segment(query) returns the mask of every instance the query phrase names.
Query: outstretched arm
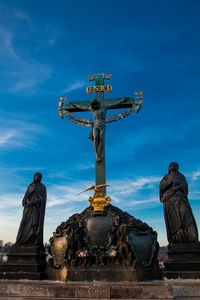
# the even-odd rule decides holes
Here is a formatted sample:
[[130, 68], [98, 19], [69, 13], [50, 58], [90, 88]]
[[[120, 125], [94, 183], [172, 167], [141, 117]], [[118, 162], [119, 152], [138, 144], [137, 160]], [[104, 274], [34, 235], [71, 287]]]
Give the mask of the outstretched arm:
[[111, 108], [116, 106], [117, 105], [122, 104], [127, 102], [128, 98], [126, 97], [124, 97], [115, 101], [110, 105], [107, 106], [107, 108]]
[[72, 105], [77, 108], [81, 110], [85, 110], [86, 111], [91, 110], [91, 107], [82, 106], [74, 102], [71, 102]]

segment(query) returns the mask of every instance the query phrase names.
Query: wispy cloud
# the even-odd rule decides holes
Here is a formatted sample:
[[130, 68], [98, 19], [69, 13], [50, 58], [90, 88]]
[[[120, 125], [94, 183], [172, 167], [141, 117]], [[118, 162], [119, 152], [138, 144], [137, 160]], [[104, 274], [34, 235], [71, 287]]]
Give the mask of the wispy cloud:
[[[49, 237], [52, 236], [52, 233], [61, 222], [67, 220], [68, 217], [74, 213], [82, 211], [85, 207], [89, 206], [88, 197], [92, 195], [94, 191], [89, 191], [80, 195], [77, 194], [88, 187], [91, 183], [83, 180], [59, 185], [60, 184], [47, 184], [47, 192], [48, 198], [47, 203], [45, 223], [45, 240], [48, 241]], [[134, 211], [140, 212], [146, 209], [161, 207], [158, 194], [159, 192], [159, 183], [161, 178], [158, 176], [145, 176], [147, 177], [123, 178], [120, 180], [114, 180], [110, 182], [111, 186], [107, 189], [107, 193], [111, 198], [111, 203], [128, 212], [135, 215]], [[3, 232], [7, 228], [7, 235], [11, 241], [14, 241], [21, 218], [23, 208], [21, 204], [25, 191], [23, 186], [24, 191], [22, 194], [22, 187], [17, 187], [20, 193], [4, 192], [0, 193], [0, 234], [1, 238], [5, 239], [5, 236]], [[199, 197], [199, 192], [191, 191], [191, 199], [195, 199]], [[7, 225], [5, 215], [9, 215], [7, 220], [12, 220], [8, 227]], [[163, 227], [164, 221], [159, 219]], [[154, 226], [154, 220], [151, 220], [152, 226]], [[144, 221], [148, 221], [145, 216]]]
[[96, 166], [95, 165], [94, 163], [89, 163], [87, 164], [78, 164], [77, 167], [78, 170], [83, 170], [92, 169]]
[[137, 200], [130, 201], [128, 204], [128, 206], [133, 206], [131, 207], [140, 206], [144, 204], [145, 204], [145, 207], [147, 203], [148, 205], [154, 203], [154, 204], [158, 204], [159, 202], [158, 203], [158, 198], [152, 198], [150, 199], [137, 201]]
[[89, 186], [89, 182], [79, 182], [72, 184], [68, 185], [70, 186], [60, 185], [52, 185], [49, 187], [48, 198], [48, 202], [47, 206], [50, 207], [57, 206], [65, 204], [67, 205], [70, 204], [73, 206], [72, 203], [72, 201], [75, 207], [77, 206], [77, 203], [87, 200], [88, 196], [88, 194], [82, 194], [82, 196], [80, 198], [77, 194], [81, 192], [81, 186]]
[[13, 118], [13, 117], [9, 118], [9, 114], [7, 114], [7, 118], [1, 117], [0, 118], [0, 150], [9, 146], [9, 149], [17, 147], [26, 147], [33, 146], [34, 144], [35, 139], [37, 138], [36, 135], [47, 134], [47, 132], [45, 128], [39, 125], [29, 121], [24, 121], [20, 119]]
[[88, 83], [86, 81], [82, 81], [78, 80], [79, 81], [76, 81], [71, 84], [65, 89], [60, 92], [62, 94], [76, 90], [81, 88], [87, 85]]
[[191, 173], [193, 174], [190, 175], [192, 180], [197, 180], [200, 176], [200, 170], [196, 171]]
[[57, 39], [61, 32], [61, 28], [59, 27], [57, 27], [51, 30], [49, 30], [48, 35], [48, 43], [51, 47], [52, 46], [56, 43]]
[[23, 196], [22, 194], [12, 193], [7, 193], [5, 194], [1, 194], [0, 197], [0, 208], [3, 210], [7, 209], [9, 207], [10, 210], [13, 207], [20, 207], [21, 205], [21, 201], [22, 203]]
[[1, 61], [3, 64], [6, 63], [6, 59], [12, 59], [12, 61], [14, 61], [18, 62], [20, 59], [18, 55], [16, 53], [14, 49], [13, 44], [12, 42], [14, 33], [13, 33], [9, 30], [0, 25], [0, 38], [1, 46], [0, 50], [1, 56]]
[[40, 63], [34, 60], [31, 59], [28, 61], [21, 60], [22, 65], [20, 71], [19, 69], [14, 72], [11, 73], [12, 76], [13, 74], [13, 78], [20, 78], [12, 87], [12, 92], [19, 92], [25, 90], [33, 91], [33, 89], [40, 85], [49, 78], [50, 78], [52, 71], [50, 66], [43, 64]]
[[[32, 57], [30, 53], [23, 56], [22, 52], [17, 52], [16, 42], [19, 38], [19, 34], [15, 28], [6, 27], [0, 23], [0, 42], [1, 46], [0, 51], [0, 60], [1, 70], [0, 74], [4, 85], [2, 85], [1, 90], [7, 90], [7, 92], [17, 93], [22, 92], [31, 92], [39, 86], [49, 78], [50, 78], [52, 71], [51, 66], [44, 63], [41, 63]], [[25, 20], [31, 23], [31, 19], [23, 12], [18, 11], [13, 14], [13, 18], [15, 18], [16, 23], [21, 19]]]
[[22, 11], [14, 11], [14, 15], [16, 18], [24, 20], [31, 24], [32, 24], [32, 21], [30, 17]]
[[0, 135], [0, 147], [4, 146], [5, 145], [10, 142], [11, 142], [11, 140], [15, 135], [16, 137], [16, 131], [14, 130], [10, 130], [6, 132], [1, 132]]

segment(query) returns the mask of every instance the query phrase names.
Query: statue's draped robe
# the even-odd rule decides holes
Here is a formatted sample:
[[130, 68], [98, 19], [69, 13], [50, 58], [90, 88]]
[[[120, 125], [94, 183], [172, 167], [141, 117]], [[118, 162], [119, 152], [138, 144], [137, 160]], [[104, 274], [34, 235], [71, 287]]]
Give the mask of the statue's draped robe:
[[31, 247], [35, 247], [43, 249], [43, 228], [45, 211], [46, 201], [46, 190], [45, 186], [41, 183], [36, 183], [32, 182], [28, 187], [23, 200], [22, 205], [24, 206], [24, 210], [17, 237], [16, 242], [14, 245], [16, 247], [20, 246]]
[[185, 176], [178, 172], [175, 174], [168, 174], [164, 176], [160, 183], [160, 200], [164, 205], [164, 213], [168, 239], [169, 243], [186, 243], [198, 241], [198, 233], [196, 223], [187, 197], [188, 191], [188, 185]]

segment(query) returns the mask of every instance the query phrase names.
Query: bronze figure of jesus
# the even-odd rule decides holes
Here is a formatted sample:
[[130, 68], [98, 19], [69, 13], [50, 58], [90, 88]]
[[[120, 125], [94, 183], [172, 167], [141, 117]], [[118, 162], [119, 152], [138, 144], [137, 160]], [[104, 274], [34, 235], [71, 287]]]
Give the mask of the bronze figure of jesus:
[[103, 151], [105, 144], [105, 132], [106, 126], [105, 128], [106, 111], [116, 105], [127, 102], [127, 98], [123, 98], [115, 104], [113, 103], [109, 105], [104, 105], [97, 100], [95, 99], [90, 102], [90, 107], [82, 106], [74, 102], [71, 102], [72, 105], [77, 108], [84, 111], [89, 111], [93, 112], [93, 115], [95, 123], [94, 124], [91, 132], [89, 136], [89, 138], [93, 141], [95, 152], [96, 162], [99, 163], [102, 161], [103, 157]]

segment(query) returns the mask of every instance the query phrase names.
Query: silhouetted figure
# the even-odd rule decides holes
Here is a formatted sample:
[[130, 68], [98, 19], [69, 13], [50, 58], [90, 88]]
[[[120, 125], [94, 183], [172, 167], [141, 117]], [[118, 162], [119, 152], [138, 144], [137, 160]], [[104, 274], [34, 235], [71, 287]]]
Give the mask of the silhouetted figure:
[[42, 175], [41, 173], [36, 173], [34, 176], [34, 180], [28, 187], [22, 202], [24, 209], [23, 214], [18, 233], [14, 247], [20, 247], [18, 246], [29, 247], [36, 247], [43, 250], [43, 229], [45, 212], [46, 200], [46, 187], [41, 183]]
[[168, 169], [168, 174], [164, 176], [160, 183], [160, 200], [164, 205], [164, 213], [168, 240], [169, 244], [190, 243], [198, 241], [198, 233], [196, 223], [187, 197], [188, 193], [188, 185], [184, 175], [178, 172], [179, 165], [175, 162], [171, 162]]

